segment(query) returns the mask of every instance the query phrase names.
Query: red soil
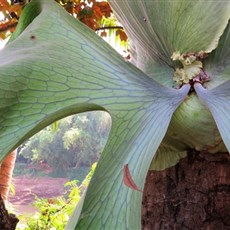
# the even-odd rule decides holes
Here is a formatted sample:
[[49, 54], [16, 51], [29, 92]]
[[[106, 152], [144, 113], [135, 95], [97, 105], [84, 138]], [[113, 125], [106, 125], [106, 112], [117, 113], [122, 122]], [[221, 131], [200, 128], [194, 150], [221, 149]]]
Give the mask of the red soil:
[[13, 207], [15, 210], [16, 214], [34, 213], [36, 209], [33, 205], [36, 196], [40, 198], [49, 198], [57, 196], [62, 195], [64, 191], [64, 184], [69, 180], [65, 178], [38, 177], [28, 177], [18, 176], [13, 179], [13, 181], [15, 188], [16, 193], [13, 197], [12, 194], [9, 198], [10, 203], [12, 203]]

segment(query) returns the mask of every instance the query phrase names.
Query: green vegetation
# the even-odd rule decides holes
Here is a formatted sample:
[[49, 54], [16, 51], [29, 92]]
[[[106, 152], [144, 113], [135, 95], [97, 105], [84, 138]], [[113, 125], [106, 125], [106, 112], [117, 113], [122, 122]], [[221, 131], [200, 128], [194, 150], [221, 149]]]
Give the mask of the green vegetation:
[[21, 226], [16, 229], [21, 230], [63, 230], [66, 225], [78, 202], [81, 196], [87, 187], [94, 172], [96, 167], [96, 162], [92, 166], [90, 171], [83, 182], [78, 187], [78, 181], [75, 180], [67, 182], [65, 185], [65, 195], [59, 197], [55, 197], [47, 199], [43, 199], [37, 198], [34, 204], [38, 210], [35, 215], [28, 217], [20, 216], [20, 222], [25, 223], [19, 225]]
[[[77, 113], [89, 111], [107, 111], [113, 120], [110, 135], [94, 174], [87, 189], [87, 193], [80, 201], [68, 223], [67, 229], [87, 229], [92, 230], [113, 229], [141, 229], [141, 216], [142, 194], [148, 169], [164, 169], [176, 164], [189, 150], [204, 151], [211, 153], [230, 151], [230, 137], [229, 133], [230, 115], [230, 20], [230, 1], [202, 1], [164, 0], [154, 1], [139, 0], [109, 1], [116, 15], [124, 27], [131, 42], [131, 65], [90, 29], [67, 13], [56, 2], [49, 0], [34, 0], [25, 7], [16, 30], [5, 48], [1, 51], [0, 92], [1, 103], [0, 118], [0, 156], [0, 160], [33, 135], [58, 119]], [[171, 57], [174, 52], [187, 56], [202, 62], [193, 68], [186, 67], [178, 60], [173, 61]], [[180, 87], [174, 87], [173, 75], [177, 69], [176, 77]], [[201, 51], [205, 54], [201, 59], [199, 55]], [[72, 145], [66, 142], [65, 149]], [[200, 114], [194, 119], [194, 112]], [[134, 190], [135, 182], [139, 189]], [[68, 136], [74, 135], [69, 131]]]
[[78, 175], [78, 180], [82, 181], [93, 163], [99, 159], [107, 140], [111, 125], [111, 120], [109, 115], [104, 112], [94, 112], [90, 113], [85, 113], [65, 118], [57, 122], [56, 127], [53, 124], [47, 127], [31, 138], [20, 147], [19, 154], [19, 159], [26, 161], [27, 167], [23, 168], [20, 164], [16, 167], [16, 176], [19, 172], [19, 168], [23, 169], [21, 173], [29, 173], [33, 175], [39, 175], [48, 174], [54, 177], [67, 177], [72, 180]]

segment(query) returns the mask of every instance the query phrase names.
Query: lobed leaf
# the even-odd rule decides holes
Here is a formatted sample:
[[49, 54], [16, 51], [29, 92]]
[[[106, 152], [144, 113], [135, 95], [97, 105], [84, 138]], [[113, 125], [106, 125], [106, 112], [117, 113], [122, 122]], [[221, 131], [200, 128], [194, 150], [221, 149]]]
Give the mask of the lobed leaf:
[[[132, 48], [137, 54], [136, 62], [138, 66], [147, 65], [151, 65], [150, 63], [161, 61], [171, 66], [174, 65], [170, 58], [174, 51], [180, 51], [180, 53], [205, 51], [210, 52], [217, 47], [219, 39], [223, 32], [227, 24], [230, 17], [230, 1], [210, 1], [202, 0], [198, 1], [170, 0], [154, 0], [150, 1], [142, 0], [125, 0], [121, 1], [113, 0], [109, 0], [110, 3], [116, 15], [121, 23], [124, 27], [131, 41], [135, 44]], [[147, 60], [148, 63], [144, 64]]]
[[[173, 113], [189, 91], [190, 85], [185, 85], [179, 90], [164, 87], [150, 78], [136, 67], [127, 62], [91, 30], [69, 15], [56, 2], [45, 0], [33, 0], [32, 4], [28, 4], [20, 21], [14, 37], [0, 53], [1, 62], [0, 67], [0, 96], [1, 100], [0, 107], [0, 159], [34, 134], [49, 124], [63, 117], [80, 112], [98, 110], [108, 111], [112, 118], [112, 126], [109, 139], [88, 188], [82, 208], [81, 214], [76, 211], [71, 221], [71, 227], [76, 225], [75, 217], [79, 215], [79, 222], [75, 229], [140, 229], [141, 194], [123, 185], [123, 168], [127, 163], [134, 181], [143, 189], [146, 174], [152, 159], [166, 132]], [[160, 67], [154, 71], [156, 75], [165, 76], [169, 73]]]
[[206, 83], [206, 87], [209, 89], [213, 88], [217, 86], [230, 79], [230, 20], [223, 34], [220, 39], [218, 46], [209, 56], [207, 60], [205, 62], [205, 69], [211, 78], [211, 80], [210, 81]]
[[230, 125], [229, 127], [230, 121], [230, 81], [228, 81], [210, 90], [205, 89], [201, 84], [197, 83], [194, 86], [194, 87], [199, 98], [209, 109], [211, 112], [216, 123], [222, 138], [229, 152], [230, 152]]
[[150, 166], [149, 170], [158, 170], [156, 171], [164, 170], [177, 164], [181, 159], [186, 157], [187, 155], [187, 154], [186, 150], [181, 150], [172, 146], [162, 143], [158, 149], [154, 158]]

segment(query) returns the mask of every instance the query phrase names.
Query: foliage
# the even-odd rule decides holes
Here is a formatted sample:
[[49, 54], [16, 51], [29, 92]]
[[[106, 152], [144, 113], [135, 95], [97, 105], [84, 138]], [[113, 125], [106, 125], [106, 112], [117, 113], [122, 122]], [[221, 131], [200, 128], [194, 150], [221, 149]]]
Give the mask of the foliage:
[[110, 128], [110, 118], [108, 114], [101, 112], [96, 112], [92, 113], [85, 113], [68, 117], [59, 121], [56, 130], [53, 130], [52, 125], [44, 129], [27, 141], [20, 150], [19, 154], [30, 160], [31, 160], [30, 168], [39, 169], [39, 171], [45, 171], [48, 173], [53, 172], [52, 175], [59, 176], [67, 176], [63, 173], [67, 173], [70, 168], [89, 167], [93, 164], [92, 163], [98, 160], [107, 140]]
[[86, 187], [87, 187], [94, 172], [96, 167], [96, 163], [94, 163], [91, 168], [90, 172], [80, 186], [77, 185], [78, 181], [76, 180], [70, 181], [65, 184], [65, 195], [59, 197], [47, 198], [49, 199], [41, 198], [37, 198], [34, 204], [38, 211], [37, 211], [35, 215], [28, 217], [21, 216], [19, 219], [27, 224], [19, 229], [30, 230], [45, 230], [43, 229], [52, 230], [63, 230], [67, 223], [74, 209]]
[[20, 2], [16, 4], [11, 4], [15, 2], [13, 0], [10, 2], [6, 0], [1, 0], [0, 3], [0, 12], [3, 14], [4, 18], [0, 20], [0, 39], [4, 39], [12, 33], [15, 29], [18, 22], [19, 16], [20, 16], [22, 11], [22, 7], [23, 3], [21, 4]]
[[11, 183], [10, 186], [10, 191], [9, 191], [12, 196], [14, 196], [16, 194], [15, 189], [14, 183]]
[[[102, 28], [110, 29], [114, 34], [114, 29], [117, 37], [120, 37], [121, 41], [127, 41], [127, 36], [124, 31], [122, 27], [118, 25], [117, 21], [113, 18], [112, 11], [108, 2], [107, 1], [89, 0], [56, 0], [65, 10], [73, 16], [78, 19], [87, 26], [93, 30], [97, 31], [100, 30], [100, 35], [106, 37], [108, 33]], [[10, 0], [12, 1], [4, 0], [0, 0], [0, 11], [4, 17], [0, 22], [0, 39], [4, 39], [10, 35], [15, 30], [23, 8], [29, 1], [27, 0]], [[110, 20], [114, 23], [111, 25]]]
[[[132, 0], [120, 1], [110, 0], [112, 6], [132, 42], [131, 46], [132, 64], [126, 61], [91, 30], [65, 12], [59, 5], [50, 0], [34, 0], [24, 8], [20, 22], [9, 43], [1, 52], [2, 59], [0, 76], [1, 86], [1, 114], [0, 146], [1, 160], [9, 152], [40, 130], [59, 119], [75, 113], [98, 110], [107, 111], [112, 119], [112, 126], [108, 140], [94, 174], [87, 189], [86, 195], [79, 201], [72, 217], [68, 223], [67, 229], [141, 229], [141, 192], [131, 189], [124, 182], [128, 174], [129, 182], [133, 181], [143, 191], [146, 175], [150, 167], [160, 166], [160, 170], [176, 164], [188, 149], [194, 148], [198, 150], [213, 153], [230, 150], [229, 124], [230, 120], [230, 64], [229, 1], [156, 1]], [[198, 68], [200, 72], [186, 84], [182, 82], [180, 88], [173, 88], [173, 76], [176, 68], [181, 68], [181, 63], [170, 58], [175, 51], [187, 56], [193, 53], [197, 56], [201, 50], [208, 56], [202, 61], [203, 65]], [[207, 72], [211, 79], [206, 82], [202, 81], [203, 74]]]
[[77, 15], [77, 18], [91, 29], [95, 30], [99, 28], [99, 24], [103, 17], [108, 18], [111, 16], [112, 11], [107, 1], [103, 1], [89, 0], [82, 1], [78, 0], [74, 1], [67, 1], [63, 0], [65, 1], [61, 1], [61, 4], [64, 4], [65, 9], [70, 13], [73, 15]]
[[94, 163], [93, 165], [92, 163], [91, 169], [87, 176], [85, 178], [81, 185], [83, 187], [81, 188], [86, 188], [88, 186], [91, 179], [96, 168], [96, 163]]

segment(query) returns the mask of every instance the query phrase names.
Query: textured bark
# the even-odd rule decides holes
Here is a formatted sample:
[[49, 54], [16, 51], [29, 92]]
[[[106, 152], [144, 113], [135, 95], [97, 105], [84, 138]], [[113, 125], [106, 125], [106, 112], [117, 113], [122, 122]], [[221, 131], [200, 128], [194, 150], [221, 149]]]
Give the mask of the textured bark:
[[163, 230], [172, 229], [185, 230], [189, 229], [210, 230], [222, 230], [230, 229], [230, 166], [229, 168], [230, 158], [228, 153], [221, 153], [213, 155], [206, 153], [201, 153], [194, 151], [188, 151], [188, 157], [182, 160], [175, 166], [160, 172], [150, 170], [147, 176], [143, 195], [142, 216], [142, 230]]
[[13, 214], [8, 214], [8, 213], [5, 207], [4, 202], [1, 197], [0, 195], [0, 229], [3, 230], [15, 230], [16, 228], [16, 226], [19, 221], [17, 217]]
[[3, 160], [0, 165], [0, 194], [3, 200], [6, 201], [9, 192], [9, 188], [11, 181], [14, 168], [15, 164], [15, 162], [17, 154], [17, 150], [14, 150], [14, 151], [8, 154]]

